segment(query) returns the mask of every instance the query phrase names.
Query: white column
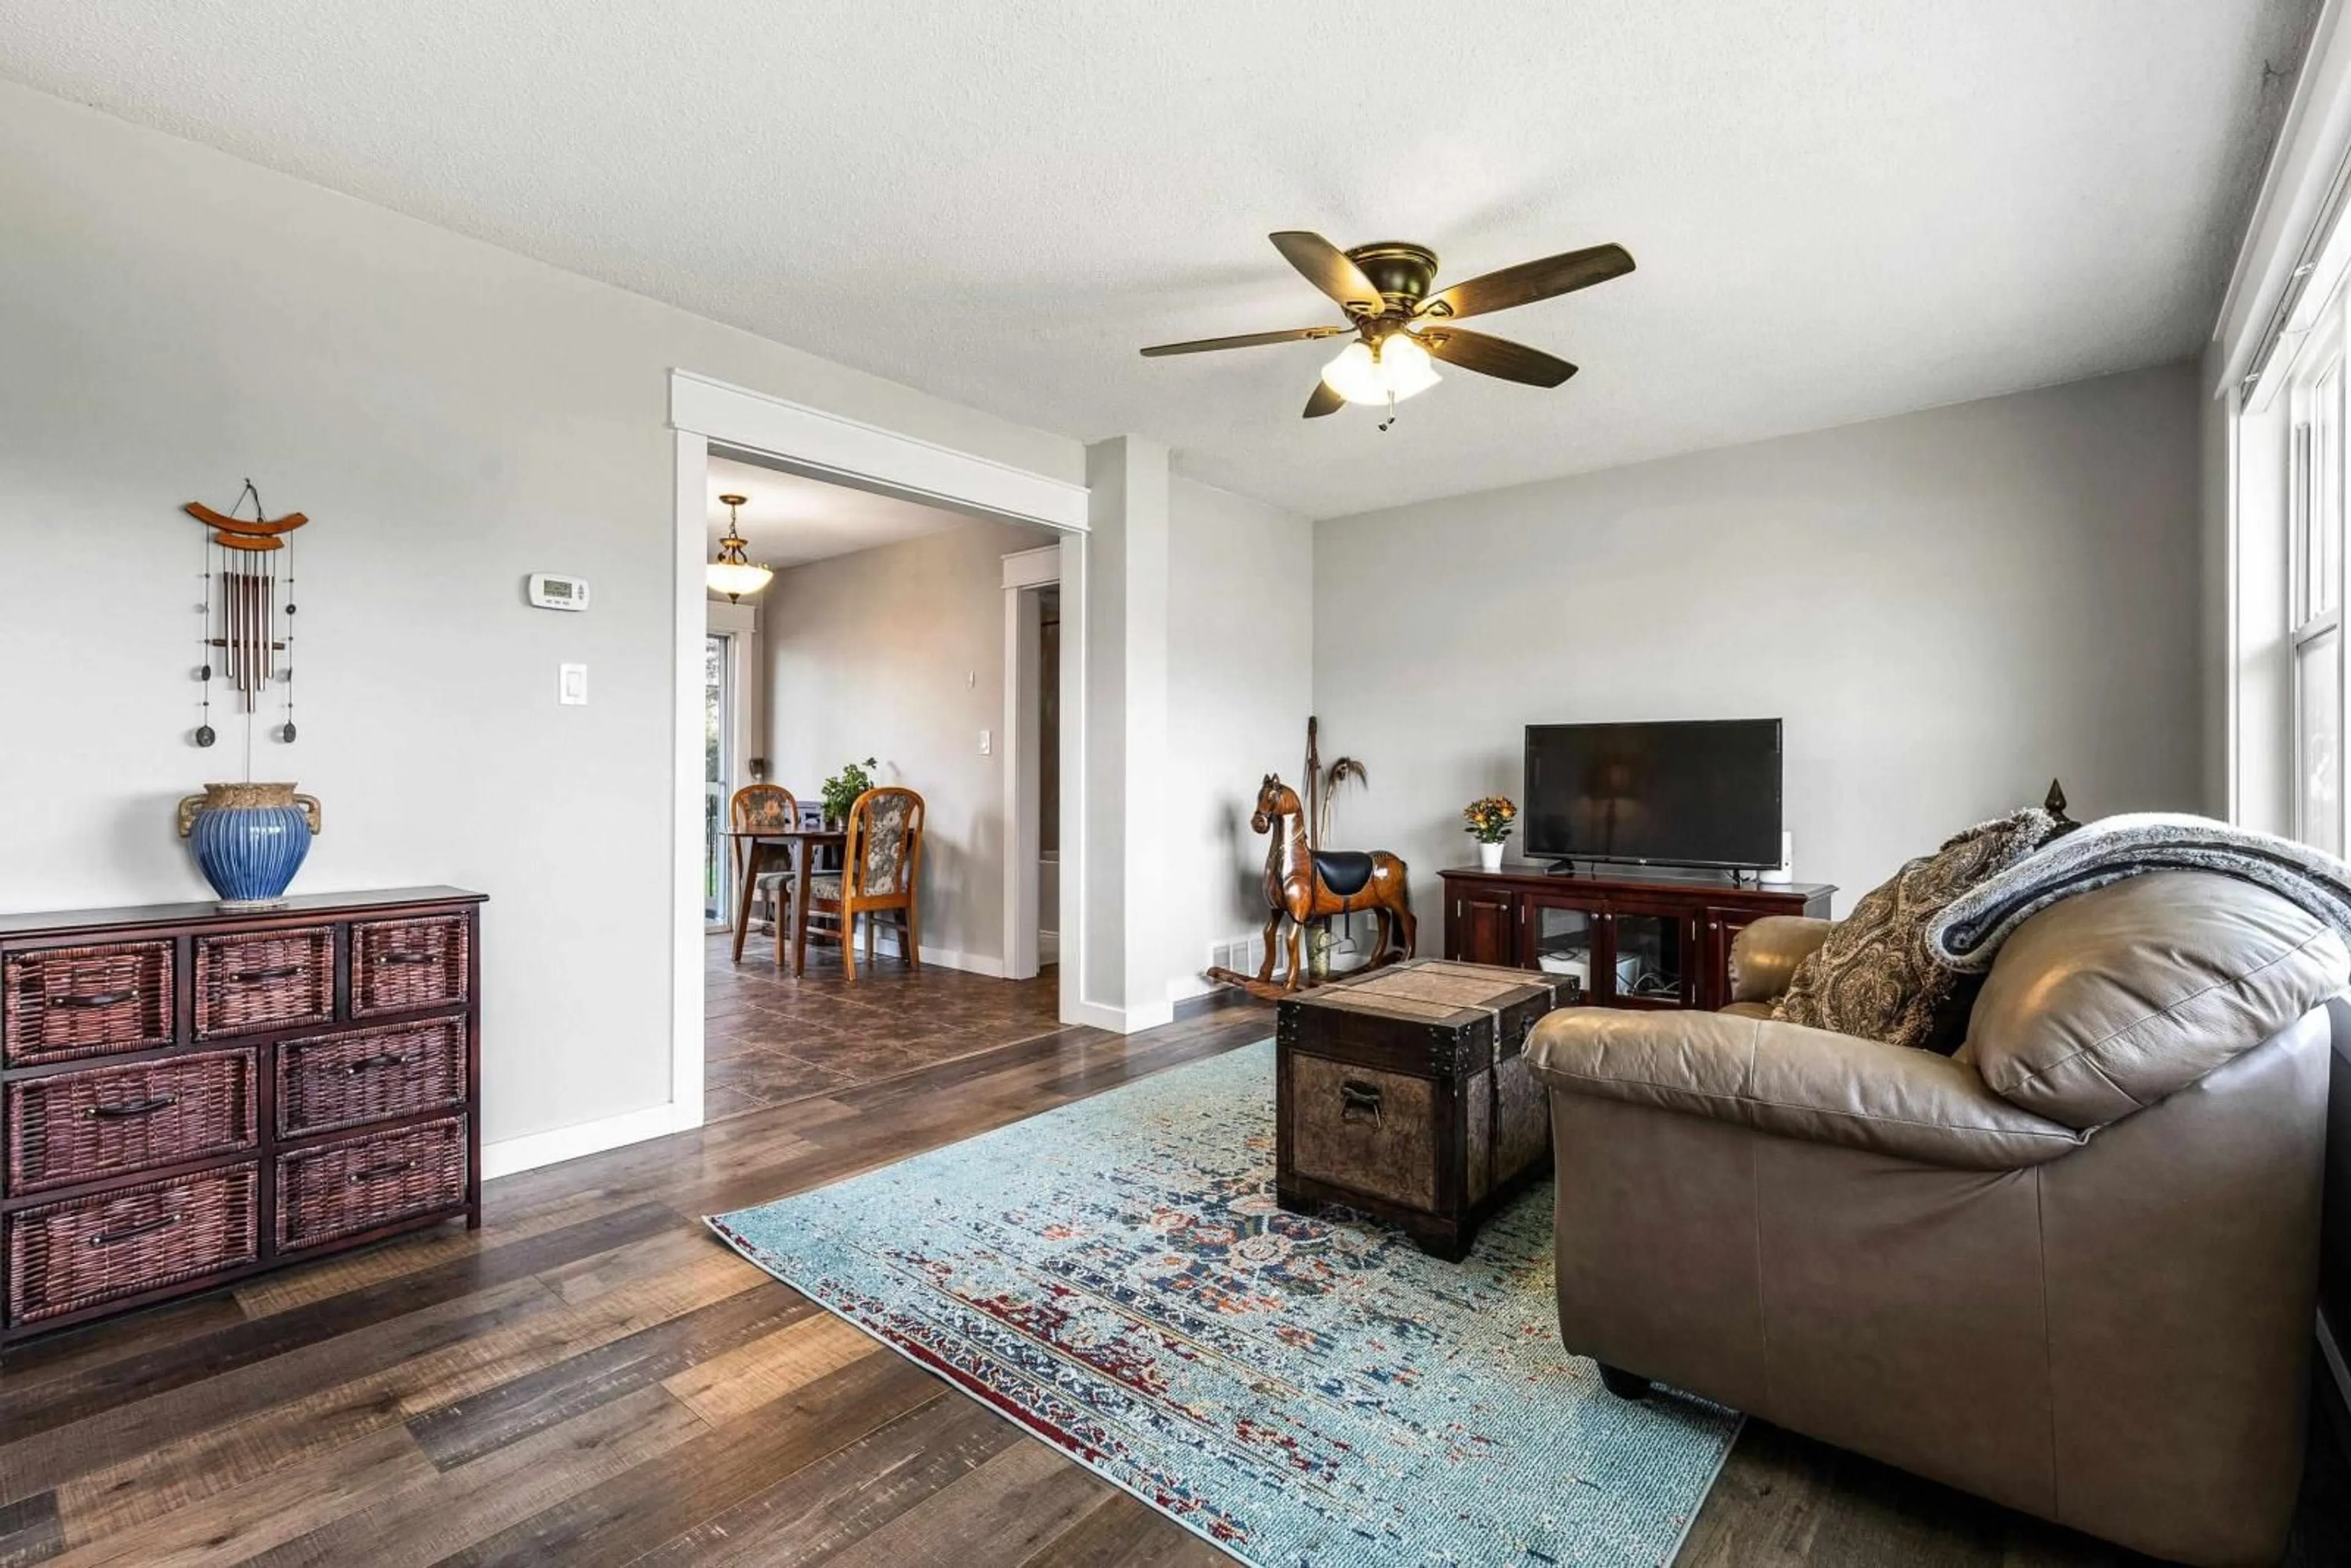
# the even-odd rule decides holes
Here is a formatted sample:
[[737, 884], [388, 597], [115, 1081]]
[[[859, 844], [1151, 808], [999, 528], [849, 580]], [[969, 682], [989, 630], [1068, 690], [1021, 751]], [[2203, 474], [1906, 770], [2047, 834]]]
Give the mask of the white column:
[[1085, 862], [1083, 973], [1077, 977], [1087, 1020], [1129, 1032], [1168, 1021], [1168, 960], [1162, 931], [1165, 841], [1162, 784], [1167, 769], [1167, 676], [1168, 452], [1159, 444], [1129, 434], [1088, 447], [1089, 529], [1083, 601], [1087, 730], [1084, 766]]

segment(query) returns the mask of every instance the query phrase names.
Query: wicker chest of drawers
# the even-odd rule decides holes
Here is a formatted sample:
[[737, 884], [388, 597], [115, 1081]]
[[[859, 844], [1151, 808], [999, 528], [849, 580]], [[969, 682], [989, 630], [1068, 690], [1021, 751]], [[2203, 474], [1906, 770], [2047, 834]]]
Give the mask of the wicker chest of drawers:
[[461, 1218], [479, 1226], [479, 894], [434, 887], [300, 897], [267, 913], [222, 915], [209, 903], [0, 917], [0, 1345]]

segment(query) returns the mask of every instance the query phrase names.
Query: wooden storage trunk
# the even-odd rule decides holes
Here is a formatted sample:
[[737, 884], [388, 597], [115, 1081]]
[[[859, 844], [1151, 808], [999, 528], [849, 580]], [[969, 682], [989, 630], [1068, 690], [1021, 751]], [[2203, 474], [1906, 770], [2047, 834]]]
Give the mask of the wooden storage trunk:
[[1551, 1168], [1547, 1097], [1526, 1066], [1523, 1049], [1528, 1031], [1551, 1009], [1580, 999], [1573, 983], [1526, 971], [1426, 959], [1383, 968], [1302, 993], [1280, 1003], [1277, 1026], [1278, 1197], [1283, 1207], [1304, 1211], [1330, 1202], [1400, 1223], [1425, 1251], [1451, 1260], [1466, 1256], [1484, 1218]]

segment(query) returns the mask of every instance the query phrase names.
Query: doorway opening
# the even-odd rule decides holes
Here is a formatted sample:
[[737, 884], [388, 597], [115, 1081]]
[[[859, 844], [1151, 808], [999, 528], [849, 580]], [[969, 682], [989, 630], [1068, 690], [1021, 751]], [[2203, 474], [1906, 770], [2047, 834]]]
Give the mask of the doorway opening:
[[1005, 692], [1005, 886], [1006, 974], [1023, 979], [1057, 966], [1060, 958], [1061, 722], [1062, 685], [1061, 559], [1058, 545], [1004, 557]]
[[[704, 454], [705, 550], [730, 527], [773, 577], [736, 602], [708, 592], [696, 674], [701, 708], [702, 1117], [712, 1121], [894, 1078], [1059, 1030], [1061, 978], [1036, 962], [1041, 878], [1059, 875], [1061, 548], [1056, 529], [799, 470], [764, 453], [713, 447]], [[1024, 561], [1022, 640], [1008, 641], [999, 623], [1009, 562]], [[1051, 805], [1040, 797], [1040, 768], [1056, 779]], [[1005, 923], [1008, 896], [1023, 911], [1019, 931]]]

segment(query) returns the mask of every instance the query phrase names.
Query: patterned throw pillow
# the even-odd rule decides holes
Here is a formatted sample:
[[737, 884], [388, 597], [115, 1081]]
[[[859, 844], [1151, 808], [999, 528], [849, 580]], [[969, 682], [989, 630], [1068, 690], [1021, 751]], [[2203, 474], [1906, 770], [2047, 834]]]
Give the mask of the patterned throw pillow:
[[1947, 1017], [1958, 977], [1928, 956], [1924, 936], [1934, 916], [1960, 894], [2040, 848], [2056, 831], [2056, 821], [2047, 811], [2033, 807], [1963, 831], [1945, 842], [1935, 853], [1907, 862], [1891, 879], [1860, 898], [1848, 916], [1833, 925], [1821, 947], [1799, 965], [1772, 1013], [1773, 1019], [1905, 1046], [1949, 1051], [1959, 1045], [1965, 1019]]

